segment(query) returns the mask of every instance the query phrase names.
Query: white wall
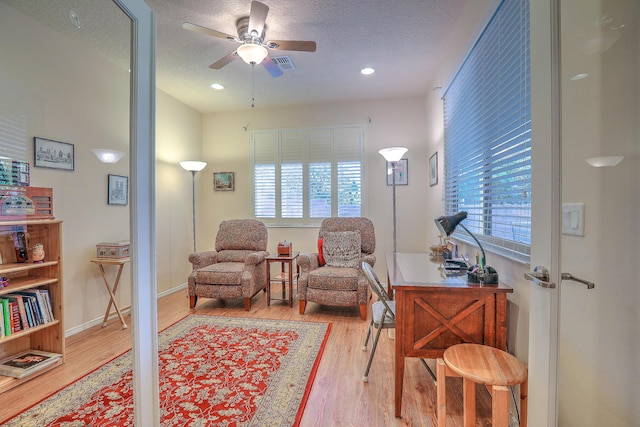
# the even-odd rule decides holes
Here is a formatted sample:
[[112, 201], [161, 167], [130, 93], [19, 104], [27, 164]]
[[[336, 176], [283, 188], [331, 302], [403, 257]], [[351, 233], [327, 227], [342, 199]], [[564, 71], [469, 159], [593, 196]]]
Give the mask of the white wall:
[[[444, 141], [443, 104], [441, 99], [443, 92], [462, 62], [471, 47], [470, 43], [476, 39], [478, 30], [484, 27], [489, 9], [495, 4], [495, 0], [480, 0], [468, 2], [463, 15], [457, 24], [454, 38], [451, 39], [439, 69], [439, 73], [432, 83], [433, 90], [426, 95], [427, 150], [429, 153], [438, 152], [439, 160], [439, 184], [427, 189], [427, 211], [431, 225], [434, 218], [442, 214], [443, 181]], [[529, 303], [529, 283], [522, 279], [529, 266], [513, 262], [494, 253], [488, 253], [489, 262], [499, 273], [501, 281], [515, 290], [508, 298], [508, 350], [521, 360], [526, 361], [528, 357]], [[468, 258], [475, 253], [477, 248], [463, 246], [462, 249]]]
[[[408, 185], [396, 187], [397, 213], [397, 247], [400, 252], [424, 252], [435, 238], [435, 225], [424, 216], [428, 208], [426, 194], [428, 187], [427, 164], [430, 153], [426, 148], [425, 106], [423, 97], [416, 98], [358, 101], [320, 105], [306, 105], [275, 109], [259, 109], [206, 115], [204, 119], [203, 142], [204, 160], [209, 163], [204, 181], [199, 228], [199, 249], [213, 248], [215, 235], [220, 222], [226, 219], [252, 216], [249, 190], [249, 132], [243, 128], [248, 125], [248, 130], [324, 126], [348, 124], [366, 124], [364, 199], [367, 203], [362, 214], [372, 220], [376, 229], [376, 270], [381, 277], [386, 277], [384, 253], [392, 250], [392, 192], [390, 186], [386, 186], [385, 161], [377, 150], [386, 147], [400, 145], [409, 149], [405, 156], [408, 160]], [[277, 242], [285, 239], [293, 242], [294, 249], [303, 252], [316, 252], [318, 229], [314, 228], [269, 228], [268, 251], [275, 252]], [[235, 172], [235, 192], [212, 192], [212, 172]]]
[[[101, 164], [91, 152], [91, 148], [111, 148], [129, 152], [129, 74], [127, 70], [120, 69], [85, 48], [16, 11], [4, 3], [0, 3], [0, 107], [0, 119], [13, 127], [12, 133], [1, 133], [0, 137], [16, 145], [25, 154], [21, 160], [31, 163], [31, 185], [53, 188], [55, 218], [63, 220], [63, 259], [65, 330], [74, 331], [102, 318], [108, 301], [108, 296], [97, 267], [88, 261], [95, 255], [96, 242], [129, 239], [129, 207], [107, 205], [107, 174], [129, 176], [129, 155], [114, 165]], [[159, 91], [157, 97], [157, 234], [158, 290], [162, 292], [185, 282], [190, 268], [186, 258], [191, 249], [191, 176], [176, 164], [181, 159], [200, 156], [201, 128], [201, 115]], [[75, 171], [65, 171], [33, 167], [33, 136], [75, 144]], [[130, 269], [126, 266], [117, 295], [121, 307], [131, 303]], [[111, 276], [116, 273], [111, 270], [106, 273]]]

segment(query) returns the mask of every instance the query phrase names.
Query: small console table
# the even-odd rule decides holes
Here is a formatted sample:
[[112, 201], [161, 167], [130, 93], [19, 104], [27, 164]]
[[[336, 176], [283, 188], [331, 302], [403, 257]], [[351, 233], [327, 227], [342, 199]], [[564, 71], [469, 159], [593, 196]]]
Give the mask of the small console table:
[[[108, 258], [99, 258], [91, 259], [91, 262], [97, 264], [99, 268], [105, 285], [110, 297], [110, 300], [107, 307], [103, 321], [103, 327], [107, 325], [108, 318], [110, 314], [112, 304], [122, 324], [122, 329], [127, 329], [127, 325], [122, 314], [120, 309], [117, 304], [115, 296], [119, 283], [124, 265], [130, 262], [130, 257], [125, 258], [114, 259]], [[112, 286], [110, 286], [104, 267], [106, 265], [111, 265], [118, 266], [117, 274]]]
[[467, 283], [465, 274], [457, 277], [441, 276], [436, 264], [430, 261], [428, 253], [386, 253], [386, 259], [389, 284], [395, 293], [396, 307], [395, 402], [395, 417], [401, 417], [401, 411], [405, 357], [412, 357], [432, 359], [442, 358], [445, 350], [454, 345], [464, 343], [481, 344], [505, 350], [507, 338], [507, 294], [514, 291], [503, 284], [482, 286]]
[[[272, 299], [274, 300], [287, 301], [291, 308], [293, 305], [293, 281], [299, 277], [299, 267], [296, 260], [299, 255], [299, 252], [294, 252], [290, 255], [271, 255], [266, 257], [267, 278], [268, 278], [266, 290], [267, 294], [267, 306], [269, 306]], [[272, 298], [271, 293], [271, 283], [280, 283], [282, 286], [282, 298]], [[281, 269], [280, 273], [272, 278], [270, 267], [272, 262], [279, 262], [281, 265]], [[296, 274], [293, 273], [293, 265], [296, 261]], [[286, 290], [287, 284], [289, 289], [288, 299], [286, 295]]]

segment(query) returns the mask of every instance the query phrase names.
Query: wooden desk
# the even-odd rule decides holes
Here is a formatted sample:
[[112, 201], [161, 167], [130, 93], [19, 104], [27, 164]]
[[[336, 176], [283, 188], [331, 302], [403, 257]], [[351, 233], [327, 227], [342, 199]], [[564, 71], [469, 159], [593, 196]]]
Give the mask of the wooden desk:
[[455, 277], [442, 277], [437, 264], [432, 262], [427, 253], [386, 253], [386, 259], [389, 284], [395, 293], [396, 307], [395, 401], [395, 417], [401, 417], [401, 411], [405, 357], [413, 357], [433, 359], [442, 358], [445, 350], [452, 345], [464, 343], [482, 344], [506, 350], [507, 332], [507, 294], [514, 290], [502, 284], [489, 286], [469, 285], [466, 281], [466, 274]]
[[[130, 262], [130, 257], [117, 259], [99, 258], [91, 259], [91, 262], [97, 264], [99, 268], [105, 285], [110, 297], [110, 300], [107, 307], [103, 321], [103, 327], [107, 325], [107, 321], [110, 314], [112, 303], [116, 311], [116, 312], [120, 319], [122, 325], [122, 329], [127, 329], [127, 326], [122, 314], [118, 306], [115, 298], [115, 294], [117, 290], [124, 265]], [[114, 265], [119, 267], [112, 288], [110, 285], [104, 269], [104, 265]]]
[[[290, 255], [271, 255], [266, 257], [267, 278], [268, 278], [266, 290], [267, 296], [267, 306], [269, 306], [272, 299], [276, 300], [287, 301], [291, 308], [293, 305], [293, 281], [299, 277], [299, 267], [297, 264], [296, 260], [299, 255], [299, 252], [294, 252]], [[271, 293], [271, 283], [280, 282], [282, 286], [282, 299], [272, 298]], [[281, 273], [272, 278], [271, 275], [270, 266], [272, 262], [279, 262], [281, 265]], [[296, 275], [293, 274], [293, 263], [296, 262]], [[289, 298], [286, 297], [286, 290], [287, 284], [289, 289]]]

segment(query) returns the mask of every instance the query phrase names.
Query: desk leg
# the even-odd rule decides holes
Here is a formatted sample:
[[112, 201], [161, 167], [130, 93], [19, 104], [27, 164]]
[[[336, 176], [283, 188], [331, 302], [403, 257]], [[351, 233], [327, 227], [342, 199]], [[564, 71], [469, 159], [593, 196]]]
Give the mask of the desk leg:
[[122, 325], [122, 329], [127, 329], [127, 326], [122, 314], [116, 302], [115, 298], [115, 294], [117, 290], [119, 283], [124, 264], [120, 264], [115, 281], [114, 280], [113, 291], [110, 287], [103, 265], [99, 263], [99, 268], [105, 284], [105, 286], [109, 294], [110, 298], [105, 314], [103, 321], [103, 327], [107, 325], [107, 321], [109, 316], [112, 303], [120, 319]]
[[401, 352], [401, 335], [397, 334], [396, 339], [395, 371], [395, 417], [400, 419], [401, 415], [402, 403], [403, 385], [405, 361], [404, 357]]

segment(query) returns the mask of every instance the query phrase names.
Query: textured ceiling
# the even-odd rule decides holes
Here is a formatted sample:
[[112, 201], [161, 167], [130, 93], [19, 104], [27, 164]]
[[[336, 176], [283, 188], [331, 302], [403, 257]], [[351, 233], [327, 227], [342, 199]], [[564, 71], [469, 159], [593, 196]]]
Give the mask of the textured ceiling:
[[[209, 65], [237, 48], [237, 43], [181, 29], [184, 22], [189, 22], [234, 35], [236, 19], [249, 15], [251, 4], [250, 0], [145, 0], [149, 7], [157, 13], [157, 71], [156, 82], [159, 88], [198, 111], [209, 112], [249, 109], [254, 93], [256, 109], [289, 105], [412, 96], [425, 94], [462, 9], [468, 0], [278, 0], [262, 0], [270, 8], [267, 18], [266, 39], [313, 40], [317, 42], [317, 52], [270, 51], [271, 56], [288, 55], [295, 66], [295, 70], [285, 70], [282, 76], [273, 79], [261, 65], [253, 68], [238, 58], [220, 70], [210, 70]], [[128, 19], [113, 3], [105, 0], [0, 0], [68, 36], [86, 43], [123, 68], [128, 67], [129, 31]], [[72, 25], [69, 14], [73, 9], [82, 24], [81, 30]], [[375, 67], [376, 73], [369, 76], [360, 75], [359, 70], [366, 66]], [[210, 89], [210, 83], [222, 83], [226, 88], [221, 91]]]

